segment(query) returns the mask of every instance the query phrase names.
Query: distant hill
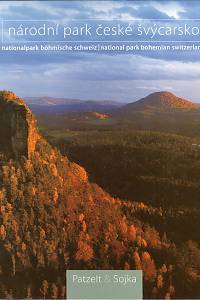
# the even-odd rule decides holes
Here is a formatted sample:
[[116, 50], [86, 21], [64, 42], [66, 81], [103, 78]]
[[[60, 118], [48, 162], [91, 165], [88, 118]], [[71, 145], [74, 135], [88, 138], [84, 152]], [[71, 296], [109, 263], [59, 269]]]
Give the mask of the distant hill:
[[79, 127], [81, 128], [90, 126], [95, 125], [102, 125], [107, 124], [110, 120], [110, 115], [100, 112], [98, 112], [94, 111], [96, 112], [67, 112], [59, 113], [61, 112], [42, 114], [38, 115], [38, 119], [40, 127], [44, 128], [43, 127], [51, 129], [58, 129], [75, 128]]
[[36, 115], [47, 113], [71, 112], [96, 112], [109, 113], [114, 111], [124, 105], [124, 104], [118, 102], [106, 100], [86, 100], [62, 98], [44, 97], [26, 97], [26, 101], [32, 110]]
[[179, 134], [189, 136], [195, 137], [199, 137], [200, 127], [200, 104], [194, 103], [188, 100], [179, 97], [169, 92], [163, 91], [165, 92], [159, 92], [153, 93], [139, 100], [125, 105], [114, 112], [112, 116], [116, 121], [117, 124], [121, 124], [121, 126], [128, 126], [128, 128], [133, 128], [139, 130], [148, 130]]
[[106, 130], [110, 128], [117, 130], [129, 128], [140, 130], [150, 130], [170, 133], [174, 133], [189, 136], [196, 137], [200, 135], [200, 105], [179, 97], [169, 92], [164, 91], [151, 94], [137, 101], [127, 104], [109, 101], [83, 101], [75, 99], [49, 98], [34, 98], [29, 99], [29, 105], [37, 116], [40, 128], [45, 129], [61, 130], [70, 129], [80, 130], [85, 129]]
[[172, 93], [165, 91], [161, 92], [159, 92], [153, 93], [137, 101], [128, 104], [119, 109], [118, 112], [121, 114], [131, 114], [132, 112], [149, 110], [165, 112], [184, 111], [189, 111], [193, 110], [200, 109], [200, 105], [192, 102], [188, 100], [178, 97]]

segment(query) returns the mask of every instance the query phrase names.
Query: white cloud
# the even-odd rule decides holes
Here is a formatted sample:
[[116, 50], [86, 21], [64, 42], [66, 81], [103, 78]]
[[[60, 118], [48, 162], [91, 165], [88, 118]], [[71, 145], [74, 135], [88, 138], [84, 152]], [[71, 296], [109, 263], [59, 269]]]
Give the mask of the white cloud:
[[179, 14], [185, 12], [185, 10], [183, 6], [182, 6], [180, 2], [171, 2], [173, 1], [167, 2], [159, 2], [157, 1], [153, 3], [153, 5], [154, 7], [161, 12], [166, 14], [167, 15], [171, 18], [171, 17], [179, 19]]

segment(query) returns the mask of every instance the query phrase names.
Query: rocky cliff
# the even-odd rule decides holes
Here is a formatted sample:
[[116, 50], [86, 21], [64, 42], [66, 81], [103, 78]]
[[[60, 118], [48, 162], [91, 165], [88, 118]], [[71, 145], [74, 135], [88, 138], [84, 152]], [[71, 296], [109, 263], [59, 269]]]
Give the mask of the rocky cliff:
[[34, 152], [36, 144], [39, 138], [39, 135], [36, 128], [36, 121], [33, 115], [30, 110], [22, 100], [15, 94], [11, 92], [5, 91], [0, 91], [0, 117], [1, 115], [0, 124], [0, 150], [10, 154], [16, 158], [22, 155], [30, 159], [31, 154]]

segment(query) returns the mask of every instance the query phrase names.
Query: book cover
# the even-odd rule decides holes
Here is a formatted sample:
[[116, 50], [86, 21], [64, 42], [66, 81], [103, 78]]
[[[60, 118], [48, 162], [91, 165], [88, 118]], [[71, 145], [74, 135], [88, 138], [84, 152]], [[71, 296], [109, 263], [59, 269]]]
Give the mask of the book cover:
[[200, 1], [171, 1], [167, 0], [153, 1], [55, 1], [0, 1], [0, 299], [116, 299], [120, 300], [153, 299], [200, 299], [200, 100], [199, 96], [200, 74]]

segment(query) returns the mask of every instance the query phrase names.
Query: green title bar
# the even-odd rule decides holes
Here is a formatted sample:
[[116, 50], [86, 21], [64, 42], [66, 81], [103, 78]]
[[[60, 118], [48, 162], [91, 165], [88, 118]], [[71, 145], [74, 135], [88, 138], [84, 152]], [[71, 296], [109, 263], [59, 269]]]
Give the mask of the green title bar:
[[143, 298], [142, 277], [142, 271], [138, 270], [67, 270], [67, 299], [70, 300], [84, 300], [91, 299], [95, 300], [99, 299], [110, 300], [140, 300]]

